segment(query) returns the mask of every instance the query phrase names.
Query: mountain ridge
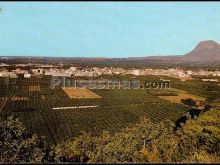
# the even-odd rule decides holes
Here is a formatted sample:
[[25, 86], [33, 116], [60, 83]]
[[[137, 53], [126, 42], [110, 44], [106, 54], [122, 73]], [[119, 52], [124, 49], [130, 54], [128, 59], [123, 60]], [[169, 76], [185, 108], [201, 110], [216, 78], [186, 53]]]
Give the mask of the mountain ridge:
[[[64, 60], [65, 61], [69, 60], [69, 62], [87, 62], [85, 63], [92, 62], [116, 62], [114, 63], [121, 62], [136, 62], [145, 63], [149, 62], [154, 63], [198, 63], [202, 64], [211, 63], [220, 63], [220, 44], [213, 40], [205, 40], [207, 41], [202, 41], [197, 44], [191, 51], [183, 55], [168, 55], [164, 56], [158, 55], [154, 56], [136, 57], [119, 58], [101, 57], [47, 57], [27, 56], [8, 56], [9, 59], [20, 59], [22, 58], [29, 59], [29, 62], [31, 62], [31, 59], [56, 59], [56, 61], [60, 61]], [[0, 57], [1, 60], [4, 57]]]

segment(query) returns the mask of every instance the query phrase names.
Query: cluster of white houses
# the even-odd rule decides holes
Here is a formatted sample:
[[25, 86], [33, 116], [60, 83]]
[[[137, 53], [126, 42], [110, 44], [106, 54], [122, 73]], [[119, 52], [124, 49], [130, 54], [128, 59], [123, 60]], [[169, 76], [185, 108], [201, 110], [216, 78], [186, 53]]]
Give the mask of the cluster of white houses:
[[180, 69], [169, 69], [165, 70], [161, 69], [132, 69], [114, 68], [110, 67], [109, 69], [108, 67], [102, 68], [95, 67], [89, 68], [81, 68], [71, 67], [68, 69], [61, 69], [55, 68], [45, 69], [41, 68], [35, 69], [31, 69], [32, 72], [34, 76], [41, 75], [62, 76], [68, 76], [66, 77], [77, 76], [95, 77], [97, 76], [109, 74], [109, 75], [116, 74], [116, 75], [119, 74], [125, 75], [126, 74], [130, 74], [138, 76], [141, 75], [153, 75], [170, 76], [175, 77], [186, 78], [190, 79], [190, 75], [186, 74], [185, 71], [184, 71]]
[[31, 76], [31, 74], [26, 70], [22, 70], [18, 68], [18, 69], [13, 70], [9, 71], [6, 69], [1, 70], [0, 73], [0, 77], [7, 77], [14, 78], [18, 78], [19, 75], [23, 75], [24, 78], [30, 78]]
[[[57, 67], [50, 65], [36, 65], [40, 67], [38, 67], [32, 68], [34, 69], [26, 70], [20, 69], [22, 65], [23, 64], [17, 64], [20, 65], [15, 67], [18, 69], [8, 71], [8, 70], [3, 67], [0, 71], [0, 77], [7, 77], [16, 78], [20, 76], [18, 75], [21, 75], [25, 78], [29, 78], [33, 76], [40, 76], [44, 75], [57, 76], [64, 76], [68, 77], [77, 76], [94, 77], [102, 75], [107, 75], [120, 74], [124, 75], [127, 74], [131, 74], [136, 76], [143, 75], [153, 75], [166, 76], [171, 77], [178, 78], [183, 81], [188, 80], [193, 78], [191, 77], [195, 75], [202, 76], [220, 76], [220, 71], [212, 71], [202, 70], [204, 69], [194, 71], [190, 70], [184, 70], [180, 68], [162, 69], [149, 69], [151, 68], [135, 69], [137, 68], [129, 69], [120, 68], [108, 67], [101, 68], [95, 67], [70, 67], [65, 69], [63, 68]], [[217, 79], [202, 79], [202, 81], [217, 81]], [[1, 66], [6, 66], [2, 64], [1, 64]]]

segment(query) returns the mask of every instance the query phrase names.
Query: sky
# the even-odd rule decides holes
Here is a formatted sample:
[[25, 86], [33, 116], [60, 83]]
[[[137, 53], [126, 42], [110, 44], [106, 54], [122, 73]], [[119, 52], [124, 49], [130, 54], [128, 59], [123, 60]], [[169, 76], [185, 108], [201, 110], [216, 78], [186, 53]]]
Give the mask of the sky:
[[193, 49], [200, 41], [209, 40], [214, 40], [220, 43], [220, 2], [0, 2], [0, 56], [47, 56], [52, 57], [56, 56], [67, 57], [118, 57], [122, 58], [127, 57], [138, 57], [158, 55], [182, 55], [187, 53]]

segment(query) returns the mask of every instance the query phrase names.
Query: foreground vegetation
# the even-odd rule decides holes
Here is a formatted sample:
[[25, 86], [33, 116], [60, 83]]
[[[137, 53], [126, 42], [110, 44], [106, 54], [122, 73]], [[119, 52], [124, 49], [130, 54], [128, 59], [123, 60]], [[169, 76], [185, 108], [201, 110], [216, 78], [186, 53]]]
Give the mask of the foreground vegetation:
[[141, 121], [131, 127], [127, 127], [120, 132], [110, 135], [110, 133], [105, 131], [100, 136], [93, 136], [86, 133], [69, 141], [53, 147], [47, 146], [42, 138], [38, 138], [34, 135], [29, 135], [19, 121], [10, 117], [5, 121], [0, 121], [0, 156], [1, 154], [0, 161], [3, 162], [71, 162], [98, 163], [102, 162], [106, 163], [151, 162], [220, 162], [220, 110], [215, 109], [206, 112], [194, 119], [189, 119], [178, 131], [174, 131], [174, 126], [171, 121], [166, 121], [158, 123], [153, 123], [149, 120], [143, 117]]
[[[59, 87], [53, 90], [49, 87], [50, 83], [50, 78], [44, 78], [40, 79], [33, 78], [29, 79], [25, 79], [9, 80], [8, 89], [4, 81], [0, 81], [0, 96], [1, 94], [0, 109], [1, 120], [0, 129], [0, 162], [81, 162], [92, 163], [103, 162], [107, 163], [144, 162], [219, 162], [220, 140], [220, 111], [218, 106], [215, 107], [209, 106], [203, 110], [197, 109], [198, 115], [202, 114], [197, 118], [190, 119], [190, 115], [195, 118], [193, 100], [181, 100], [185, 104], [172, 103], [159, 97], [162, 96], [176, 96], [177, 94], [171, 91], [162, 91], [143, 89], [136, 89], [126, 90], [118, 89], [92, 90], [102, 98], [88, 99], [72, 99]], [[186, 91], [194, 95], [198, 95], [205, 98], [207, 105], [217, 103], [220, 98], [219, 87], [215, 84], [210, 84], [197, 81], [181, 82], [175, 79], [170, 79], [172, 83], [172, 87]], [[74, 106], [82, 106], [84, 105], [99, 105], [94, 108], [56, 110], [52, 109], [53, 107]], [[136, 78], [142, 82], [151, 81], [159, 81], [159, 77], [154, 76], [144, 77], [140, 76]], [[115, 75], [110, 77], [102, 77], [107, 79], [128, 80], [135, 77]], [[12, 115], [20, 119], [8, 117]]]

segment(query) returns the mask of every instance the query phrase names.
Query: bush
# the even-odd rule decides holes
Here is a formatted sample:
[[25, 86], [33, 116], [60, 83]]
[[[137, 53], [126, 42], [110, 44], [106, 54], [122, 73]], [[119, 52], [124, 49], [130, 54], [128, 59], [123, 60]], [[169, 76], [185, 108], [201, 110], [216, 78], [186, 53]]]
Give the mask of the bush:
[[56, 147], [57, 158], [56, 158], [57, 162], [64, 162], [68, 161], [72, 162], [93, 163], [126, 163], [167, 162], [220, 162], [220, 119], [220, 110], [211, 110], [202, 114], [198, 117], [194, 119], [189, 119], [183, 127], [176, 132], [172, 132], [174, 127], [171, 122], [163, 122], [156, 124], [147, 119], [143, 119], [138, 123], [117, 133], [113, 134], [106, 132], [97, 137], [95, 137], [85, 133], [72, 141], [63, 144]]
[[220, 110], [211, 110], [203, 113], [198, 117], [187, 120], [185, 124], [176, 132], [173, 131], [174, 126], [172, 122], [168, 121], [161, 122], [156, 124], [147, 119], [143, 118], [140, 122], [130, 127], [124, 129], [117, 133], [112, 134], [105, 131], [99, 136], [93, 136], [87, 133], [84, 133], [71, 141], [60, 144], [53, 149], [47, 147], [44, 139], [39, 138], [35, 135], [31, 135], [26, 132], [20, 121], [12, 117], [0, 122], [0, 162], [5, 162], [9, 163], [32, 162], [37, 163], [41, 162], [64, 163], [117, 163], [122, 163], [169, 162], [220, 162]]
[[51, 149], [47, 147], [45, 140], [43, 138], [39, 138], [35, 135], [31, 135], [26, 131], [21, 122], [17, 119], [11, 116], [7, 118], [7, 119], [3, 121], [1, 119], [0, 124], [0, 162], [14, 163], [31, 162], [35, 162], [33, 163], [39, 162], [50, 161], [50, 156], [49, 156], [52, 151]]
[[185, 104], [186, 105], [192, 106], [196, 106], [196, 101], [192, 100], [194, 99], [189, 98], [187, 99], [181, 99], [181, 103]]
[[175, 139], [173, 139], [172, 128], [171, 123], [167, 121], [167, 124], [162, 123], [156, 124], [147, 119], [142, 119], [141, 122], [133, 126], [133, 127], [122, 130], [122, 132], [112, 135], [108, 132], [104, 132], [98, 137], [94, 137], [90, 135], [85, 133], [81, 136], [70, 142], [64, 145], [57, 146], [56, 153], [63, 153], [58, 158], [59, 162], [66, 155], [65, 159], [70, 159], [70, 155], [72, 154], [73, 158], [79, 158], [76, 160], [80, 160], [80, 162], [99, 163], [128, 163], [151, 162], [171, 161], [171, 156], [174, 152], [173, 146], [175, 146]]

